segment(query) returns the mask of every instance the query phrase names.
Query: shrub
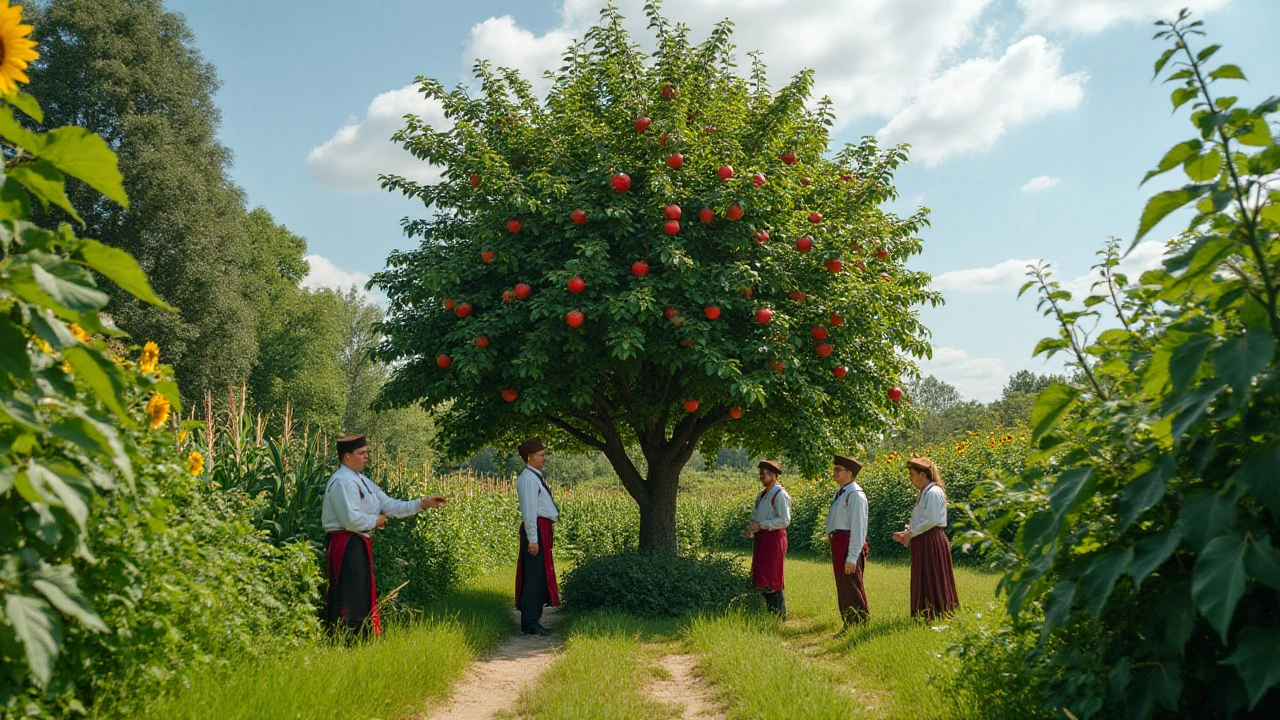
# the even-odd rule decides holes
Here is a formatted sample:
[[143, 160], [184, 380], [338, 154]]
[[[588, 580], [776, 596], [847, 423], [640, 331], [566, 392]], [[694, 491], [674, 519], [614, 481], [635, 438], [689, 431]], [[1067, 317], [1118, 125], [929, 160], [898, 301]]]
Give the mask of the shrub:
[[693, 554], [669, 555], [654, 553], [626, 552], [587, 560], [565, 575], [562, 585], [564, 605], [574, 610], [611, 609], [642, 617], [675, 616], [703, 610], [722, 609], [753, 594], [750, 575], [734, 557], [720, 554]]

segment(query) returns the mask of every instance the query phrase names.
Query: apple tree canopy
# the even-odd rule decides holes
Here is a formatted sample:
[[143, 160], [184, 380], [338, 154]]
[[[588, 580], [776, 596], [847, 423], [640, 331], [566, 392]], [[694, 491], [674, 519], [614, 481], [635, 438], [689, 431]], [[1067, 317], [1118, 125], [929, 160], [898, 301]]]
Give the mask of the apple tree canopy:
[[[515, 71], [476, 63], [477, 94], [420, 77], [422, 94], [441, 103], [449, 126], [435, 129], [412, 115], [394, 140], [441, 171], [438, 183], [383, 176], [383, 187], [423, 201], [431, 216], [404, 222], [407, 234], [422, 239], [417, 249], [395, 252], [371, 283], [384, 290], [390, 303], [378, 356], [396, 367], [382, 397], [390, 405], [416, 403], [442, 407], [439, 429], [454, 455], [550, 430], [565, 440], [604, 451], [642, 510], [656, 475], [682, 468], [699, 442], [786, 457], [808, 473], [828, 467], [831, 451], [846, 451], [874, 438], [907, 410], [889, 391], [917, 373], [913, 360], [932, 354], [917, 307], [942, 302], [925, 273], [907, 269], [906, 260], [920, 251], [927, 209], [902, 218], [881, 206], [896, 197], [892, 174], [906, 159], [906, 146], [882, 150], [871, 137], [833, 152], [829, 134], [835, 120], [828, 99], [813, 101], [813, 71], [799, 72], [783, 89], [770, 90], [758, 55], [747, 78], [736, 73], [729, 20], [721, 22], [702, 44], [690, 44], [687, 27], [667, 21], [654, 4], [646, 6], [657, 49], [648, 56], [630, 39], [615, 8], [602, 10], [600, 23], [567, 50], [544, 100]], [[638, 471], [626, 449], [642, 450], [648, 470]]]

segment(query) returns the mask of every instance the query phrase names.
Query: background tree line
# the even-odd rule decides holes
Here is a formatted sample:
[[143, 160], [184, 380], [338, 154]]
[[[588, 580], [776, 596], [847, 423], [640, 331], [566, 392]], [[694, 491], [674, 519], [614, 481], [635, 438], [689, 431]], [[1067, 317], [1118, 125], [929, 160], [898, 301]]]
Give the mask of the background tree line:
[[[265, 207], [250, 208], [244, 192], [231, 180], [232, 152], [216, 139], [221, 117], [213, 96], [220, 84], [214, 66], [203, 58], [182, 14], [166, 12], [160, 0], [46, 0], [28, 8], [42, 55], [31, 69], [32, 89], [45, 105], [44, 129], [64, 125], [80, 125], [102, 136], [119, 157], [131, 206], [127, 209], [106, 200], [81, 183], [68, 184], [68, 196], [85, 221], [84, 235], [131, 252], [146, 272], [159, 296], [180, 310], [174, 314], [146, 304], [113, 286], [108, 313], [134, 343], [158, 342], [166, 362], [172, 365], [188, 407], [200, 414], [207, 392], [219, 408], [227, 404], [228, 388], [247, 388], [250, 408], [278, 427], [288, 403], [294, 418], [329, 432], [367, 432], [407, 463], [420, 464], [431, 425], [427, 413], [417, 408], [380, 413], [370, 407], [387, 370], [366, 358], [381, 311], [352, 288], [345, 292], [301, 286], [308, 272], [306, 240], [276, 221]], [[53, 220], [65, 220], [60, 210], [52, 209]]]

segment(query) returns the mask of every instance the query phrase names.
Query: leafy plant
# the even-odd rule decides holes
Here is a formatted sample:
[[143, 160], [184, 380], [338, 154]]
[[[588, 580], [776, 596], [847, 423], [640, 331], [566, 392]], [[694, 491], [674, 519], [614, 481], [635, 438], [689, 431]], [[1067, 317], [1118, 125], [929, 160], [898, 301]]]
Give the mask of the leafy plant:
[[[1219, 45], [1196, 49], [1191, 42], [1204, 31], [1183, 12], [1174, 22], [1160, 22], [1157, 37], [1171, 42], [1154, 67], [1157, 76], [1167, 71], [1175, 110], [1190, 102], [1197, 136], [1172, 148], [1146, 179], [1181, 167], [1190, 184], [1154, 195], [1142, 213], [1135, 243], [1175, 210], [1190, 205], [1196, 210], [1185, 233], [1170, 244], [1162, 267], [1133, 282], [1115, 271], [1121, 254], [1114, 240], [1099, 254], [1101, 279], [1081, 310], [1068, 306], [1072, 298], [1039, 266], [1023, 290], [1037, 289], [1042, 310], [1059, 324], [1058, 335], [1041, 341], [1036, 354], [1068, 353], [1077, 374], [1072, 381], [1053, 384], [1038, 396], [1032, 416], [1033, 457], [1019, 484], [993, 495], [982, 540], [1003, 548], [1018, 565], [1002, 581], [1014, 627], [1038, 634], [1039, 661], [1051, 670], [1038, 674], [1047, 703], [1079, 716], [1274, 716], [1280, 709], [1280, 549], [1280, 482], [1280, 367], [1276, 354], [1280, 258], [1280, 191], [1273, 189], [1280, 153], [1271, 131], [1280, 97], [1247, 109], [1218, 89], [1245, 76], [1237, 65], [1208, 65]], [[1104, 309], [1114, 318], [1095, 338], [1089, 331]]]
[[563, 591], [566, 607], [582, 610], [609, 608], [642, 617], [676, 616], [704, 609], [722, 609], [745, 598], [753, 590], [749, 575], [735, 556], [710, 554], [666, 556], [633, 552], [591, 558], [572, 569], [563, 580]]
[[[827, 99], [811, 104], [814, 74], [804, 70], [777, 92], [767, 88], [764, 65], [753, 55], [749, 78], [735, 74], [730, 21], [721, 21], [702, 45], [690, 44], [686, 26], [672, 24], [652, 1], [644, 6], [658, 44], [652, 59], [640, 54], [612, 5], [601, 12], [601, 22], [567, 50], [544, 102], [516, 72], [477, 63], [478, 97], [421, 77], [421, 92], [442, 104], [448, 127], [433, 127], [415, 116], [395, 137], [412, 154], [441, 168], [442, 181], [430, 185], [385, 175], [384, 187], [422, 201], [434, 215], [406, 223], [406, 232], [423, 240], [418, 250], [394, 253], [374, 281], [390, 299], [379, 356], [395, 368], [382, 398], [395, 405], [448, 403], [439, 421], [451, 454], [463, 458], [486, 444], [514, 445], [518, 436], [546, 428], [565, 441], [603, 451], [640, 511], [639, 547], [675, 551], [679, 472], [704, 440], [711, 452], [725, 444], [786, 456], [813, 473], [825, 468], [832, 451], [870, 441], [905, 411], [885, 394], [931, 352], [915, 307], [942, 302], [924, 274], [906, 269], [905, 260], [919, 252], [926, 210], [902, 219], [880, 206], [896, 195], [892, 175], [907, 157], [904, 146], [881, 150], [870, 137], [828, 156], [833, 115]], [[638, 448], [646, 461], [643, 470], [627, 452]]]

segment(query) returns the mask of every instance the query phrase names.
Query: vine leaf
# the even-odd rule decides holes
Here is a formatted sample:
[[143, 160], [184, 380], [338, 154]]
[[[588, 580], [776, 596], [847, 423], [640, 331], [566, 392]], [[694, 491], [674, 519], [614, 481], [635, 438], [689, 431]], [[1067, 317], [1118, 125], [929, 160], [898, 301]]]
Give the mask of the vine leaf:
[[1223, 642], [1227, 642], [1228, 633], [1237, 603], [1244, 593], [1247, 576], [1245, 565], [1245, 553], [1248, 546], [1240, 537], [1233, 535], [1223, 535], [1212, 539], [1198, 556], [1193, 570], [1192, 585], [1192, 595], [1201, 614], [1219, 634]]
[[1280, 682], [1280, 631], [1275, 628], [1253, 626], [1246, 629], [1241, 634], [1241, 638], [1235, 652], [1221, 662], [1234, 666], [1244, 683], [1250, 698], [1250, 711], [1254, 708], [1270, 688]]
[[1032, 430], [1032, 444], [1052, 428], [1079, 396], [1079, 391], [1073, 387], [1062, 383], [1054, 383], [1041, 392], [1037, 398], [1033, 407], [1031, 420]]

